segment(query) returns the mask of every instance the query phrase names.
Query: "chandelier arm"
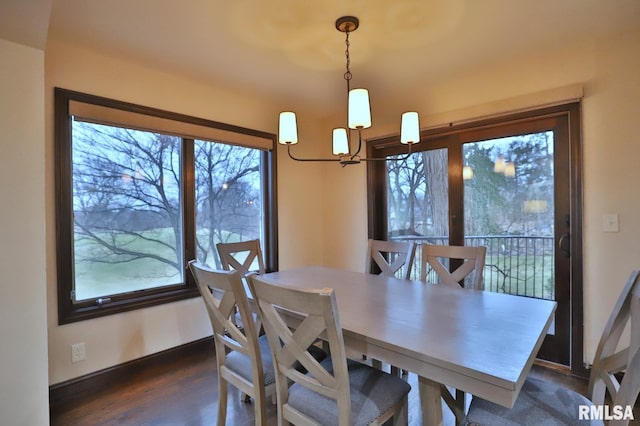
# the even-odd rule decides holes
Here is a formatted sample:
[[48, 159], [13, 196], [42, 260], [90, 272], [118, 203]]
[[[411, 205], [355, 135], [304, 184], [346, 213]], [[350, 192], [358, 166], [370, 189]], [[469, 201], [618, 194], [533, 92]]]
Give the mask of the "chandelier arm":
[[290, 158], [296, 161], [305, 162], [339, 162], [342, 160], [339, 158], [302, 158], [296, 157], [292, 154], [290, 150], [291, 149], [291, 145], [289, 142], [287, 145], [287, 151]]

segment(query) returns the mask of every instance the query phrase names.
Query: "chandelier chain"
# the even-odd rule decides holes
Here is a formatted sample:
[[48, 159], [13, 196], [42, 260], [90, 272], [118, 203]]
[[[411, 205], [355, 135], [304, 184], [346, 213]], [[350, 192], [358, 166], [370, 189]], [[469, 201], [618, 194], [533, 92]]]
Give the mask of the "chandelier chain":
[[349, 47], [350, 49], [349, 35], [350, 31], [349, 33], [348, 27], [344, 34], [346, 34], [345, 41], [346, 50], [345, 48], [346, 65], [346, 71], [344, 74], [344, 78], [347, 82], [347, 91], [349, 91], [350, 87], [350, 81], [352, 78], [352, 74], [350, 70], [350, 54]]

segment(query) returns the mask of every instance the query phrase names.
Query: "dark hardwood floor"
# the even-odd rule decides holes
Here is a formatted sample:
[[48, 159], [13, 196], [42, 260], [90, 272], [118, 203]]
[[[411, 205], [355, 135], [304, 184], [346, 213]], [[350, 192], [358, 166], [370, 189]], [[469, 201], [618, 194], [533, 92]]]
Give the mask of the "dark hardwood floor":
[[[58, 401], [50, 407], [51, 426], [86, 425], [211, 425], [216, 423], [217, 415], [217, 374], [215, 364], [215, 356], [212, 350], [202, 350], [178, 360], [144, 368], [95, 392], [88, 392]], [[253, 425], [253, 404], [242, 402], [238, 390], [230, 386], [227, 425]], [[541, 376], [549, 380], [557, 381], [580, 392], [585, 393], [587, 384], [584, 380], [542, 367], [534, 366], [532, 375]], [[409, 424], [417, 426], [421, 424], [421, 415], [418, 394], [417, 376], [410, 374], [408, 381], [413, 386], [409, 398]], [[269, 423], [276, 424], [276, 408], [271, 404], [268, 408]], [[454, 425], [454, 420], [450, 412], [444, 407], [444, 425]]]

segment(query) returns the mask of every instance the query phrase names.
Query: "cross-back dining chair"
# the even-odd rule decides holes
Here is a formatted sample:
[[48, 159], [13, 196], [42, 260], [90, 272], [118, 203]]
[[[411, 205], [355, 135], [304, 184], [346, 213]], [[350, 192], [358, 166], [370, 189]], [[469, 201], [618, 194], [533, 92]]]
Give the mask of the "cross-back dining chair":
[[[620, 407], [620, 415], [611, 420], [608, 425], [628, 425], [629, 419], [624, 411], [633, 408], [640, 390], [640, 270], [635, 270], [631, 274], [618, 300], [613, 309], [599, 341], [591, 370], [588, 391], [590, 399], [559, 384], [532, 377], [527, 378], [513, 407], [509, 409], [476, 397], [472, 399], [467, 417], [469, 424], [476, 425], [511, 424], [519, 419], [528, 418], [536, 424], [603, 424], [598, 420], [580, 422], [580, 410], [587, 410], [581, 407], [602, 406], [612, 403], [613, 407]], [[623, 331], [629, 326], [629, 342], [622, 342]], [[619, 380], [617, 374], [624, 372], [623, 379]], [[608, 413], [615, 413], [612, 407]]]
[[[238, 270], [244, 279], [250, 274], [256, 273], [261, 274], [265, 274], [265, 269], [263, 256], [259, 239], [227, 243], [218, 243], [216, 246], [221, 262], [223, 270]], [[261, 325], [259, 317], [254, 313], [253, 317], [259, 334], [261, 330]], [[241, 318], [236, 314], [235, 319], [236, 323], [241, 327], [243, 322]], [[257, 270], [253, 266], [257, 262]]]
[[[266, 336], [258, 336], [246, 293], [239, 271], [214, 271], [192, 260], [189, 266], [205, 304], [213, 330], [218, 376], [218, 425], [224, 425], [226, 421], [228, 387], [229, 383], [254, 400], [255, 424], [260, 425], [266, 424], [266, 398], [275, 394], [275, 376], [271, 353]], [[236, 324], [235, 319], [236, 311], [241, 316], [243, 325], [242, 330]]]
[[[260, 246], [260, 240], [249, 240], [232, 243], [219, 243], [215, 245], [222, 264], [222, 269], [229, 270], [236, 269], [244, 276], [252, 271], [261, 274], [265, 274], [264, 261], [262, 254], [262, 249]], [[254, 261], [258, 263], [258, 269], [252, 268]]]
[[[486, 254], [486, 246], [452, 246], [421, 244], [421, 281], [453, 286], [460, 288], [460, 282], [465, 283], [464, 287], [479, 290], [483, 289], [483, 272]], [[465, 416], [465, 393], [457, 388], [453, 393], [443, 384], [441, 388], [442, 397], [455, 416], [457, 424], [463, 424]], [[451, 260], [462, 262], [454, 271], [450, 271]], [[430, 269], [436, 274], [429, 274]]]
[[[244, 276], [251, 272], [256, 272], [263, 275], [265, 272], [264, 260], [259, 239], [245, 241], [228, 243], [217, 243], [216, 247], [224, 270], [238, 270]], [[258, 269], [252, 269], [253, 262], [257, 262]]]
[[414, 242], [408, 241], [395, 241], [377, 240], [369, 239], [365, 267], [365, 273], [372, 273], [377, 267], [382, 275], [396, 277], [399, 271], [402, 279], [409, 279], [412, 269], [416, 246]]
[[[407, 424], [407, 396], [411, 388], [407, 382], [382, 371], [354, 361], [347, 361], [344, 342], [337, 309], [336, 296], [332, 289], [304, 290], [274, 286], [263, 281], [259, 275], [250, 277], [253, 295], [258, 304], [275, 362], [277, 391], [278, 424], [329, 425], [380, 425], [393, 417], [394, 425]], [[313, 358], [307, 349], [318, 337], [327, 338], [331, 356], [320, 363]], [[301, 322], [293, 331], [286, 323], [286, 315], [296, 315]], [[303, 375], [292, 366], [298, 361], [308, 372]]]
[[[442, 245], [422, 244], [421, 281], [433, 283], [434, 277], [439, 284], [460, 286], [460, 282], [464, 282], [464, 287], [479, 290], [483, 290], [483, 272], [486, 254], [486, 247], [482, 246], [448, 246]], [[449, 265], [452, 260], [457, 260], [463, 262], [454, 270], [450, 272]], [[431, 269], [435, 273], [435, 277], [428, 274]]]

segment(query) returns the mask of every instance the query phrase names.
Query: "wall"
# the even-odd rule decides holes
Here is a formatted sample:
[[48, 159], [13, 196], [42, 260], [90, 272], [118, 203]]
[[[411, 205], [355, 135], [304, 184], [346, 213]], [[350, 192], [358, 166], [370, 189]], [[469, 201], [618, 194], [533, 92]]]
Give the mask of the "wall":
[[[631, 270], [640, 267], [640, 214], [640, 193], [637, 187], [637, 160], [640, 156], [640, 30], [599, 40], [584, 40], [578, 44], [566, 45], [562, 43], [538, 56], [525, 55], [505, 63], [497, 63], [474, 69], [442, 81], [428, 81], [404, 95], [410, 108], [416, 104], [424, 123], [434, 122], [433, 117], [446, 115], [465, 118], [465, 111], [482, 112], [482, 107], [496, 101], [579, 83], [584, 87], [583, 109], [584, 201], [584, 270], [585, 360], [590, 363], [606, 320]], [[364, 250], [363, 242], [366, 238], [366, 175], [362, 169], [347, 172], [335, 170], [327, 177], [325, 219], [327, 250], [326, 264], [359, 270], [363, 261], [354, 255], [354, 247]], [[385, 134], [400, 121], [392, 111], [385, 110], [385, 105], [372, 103], [374, 125], [369, 135]], [[604, 233], [601, 226], [602, 214], [619, 213], [620, 233]], [[347, 240], [346, 244], [330, 243]]]
[[45, 283], [45, 250], [44, 145], [44, 52], [0, 39], [0, 120], [2, 154], [0, 158], [0, 199], [2, 203], [0, 210], [0, 337], [0, 348], [0, 425], [45, 425], [49, 423], [48, 402]]
[[[638, 187], [637, 160], [640, 154], [640, 31], [624, 34], [598, 44], [594, 52], [595, 64], [594, 74], [588, 83], [584, 106], [584, 153], [585, 171], [584, 175], [585, 223], [585, 310], [588, 314], [585, 319], [587, 354], [592, 358], [602, 329], [623, 285], [632, 269], [640, 269], [640, 214], [640, 191]], [[620, 233], [602, 233], [602, 214], [619, 213]]]
[[[210, 325], [202, 301], [198, 298], [110, 316], [59, 326], [57, 318], [55, 238], [55, 208], [53, 142], [53, 87], [59, 87], [116, 99], [274, 133], [277, 129], [278, 106], [250, 95], [214, 87], [158, 69], [137, 65], [131, 61], [119, 61], [49, 39], [46, 51], [45, 65], [46, 83], [45, 115], [46, 119], [46, 147], [47, 303], [49, 334], [49, 383], [54, 384], [192, 341], [211, 334]], [[278, 188], [280, 224], [279, 234], [281, 267], [289, 267], [322, 262], [322, 231], [317, 225], [323, 200], [318, 196], [322, 191], [321, 168], [315, 165], [304, 167], [287, 159], [285, 151], [279, 149], [279, 177]], [[86, 361], [71, 364], [70, 345], [78, 342], [86, 342]], [[310, 120], [300, 125], [300, 132], [312, 141], [316, 128]], [[301, 155], [313, 156], [314, 145], [308, 146], [299, 145]]]

